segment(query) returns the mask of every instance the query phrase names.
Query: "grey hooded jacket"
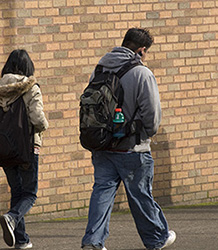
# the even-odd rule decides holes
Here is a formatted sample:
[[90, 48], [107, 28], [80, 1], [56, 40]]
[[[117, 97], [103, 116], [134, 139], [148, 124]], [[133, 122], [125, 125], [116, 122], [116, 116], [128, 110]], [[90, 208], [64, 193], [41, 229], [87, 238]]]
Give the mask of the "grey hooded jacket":
[[[152, 72], [146, 67], [142, 65], [139, 65], [128, 71], [120, 80], [124, 90], [124, 102], [122, 107], [124, 115], [127, 120], [130, 120], [134, 113], [137, 107], [139, 108], [136, 114], [135, 119], [139, 119], [142, 121], [143, 127], [141, 130], [141, 144], [136, 146], [135, 142], [135, 136], [131, 136], [122, 140], [115, 150], [127, 150], [139, 152], [143, 152], [150, 151], [150, 140], [149, 138], [156, 134], [160, 124], [161, 118], [161, 110], [158, 87], [157, 86], [156, 80]], [[131, 50], [125, 47], [115, 47], [112, 51], [108, 53], [100, 59], [99, 64], [104, 66], [103, 70], [107, 70], [111, 71], [116, 72], [126, 63], [130, 60], [140, 61], [141, 57], [137, 54], [136, 54]], [[93, 73], [90, 79], [94, 78], [94, 71]]]
[[23, 99], [27, 110], [27, 114], [29, 119], [29, 129], [31, 132], [31, 123], [34, 127], [35, 132], [34, 137], [34, 145], [40, 147], [41, 145], [41, 132], [48, 128], [48, 122], [45, 117], [43, 110], [43, 106], [42, 95], [40, 89], [40, 87], [36, 84], [36, 80], [34, 76], [27, 77], [13, 74], [5, 74], [0, 80], [0, 105], [3, 109], [7, 110], [7, 106], [14, 102], [18, 98], [23, 94]]

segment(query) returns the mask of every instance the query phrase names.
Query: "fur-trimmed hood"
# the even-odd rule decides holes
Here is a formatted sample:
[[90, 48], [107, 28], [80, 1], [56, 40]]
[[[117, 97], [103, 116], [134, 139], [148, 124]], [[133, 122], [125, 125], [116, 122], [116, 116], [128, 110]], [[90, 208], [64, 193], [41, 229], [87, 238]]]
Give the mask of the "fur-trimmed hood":
[[48, 122], [43, 111], [43, 103], [41, 91], [39, 85], [38, 85], [35, 77], [33, 76], [28, 77], [14, 74], [5, 74], [0, 80], [0, 107], [2, 107], [5, 112], [8, 110], [8, 106], [21, 96], [22, 96], [24, 102], [26, 106], [27, 113], [29, 121], [28, 120], [29, 126], [29, 131], [31, 131], [33, 124], [35, 133], [34, 138], [34, 142], [35, 146], [40, 147], [41, 145], [41, 132], [46, 130], [48, 127]]
[[0, 106], [4, 107], [2, 108], [6, 107], [12, 103], [19, 97], [25, 93], [30, 89], [32, 88], [32, 87], [36, 82], [36, 78], [33, 76], [28, 77], [14, 74], [5, 74], [0, 80]]

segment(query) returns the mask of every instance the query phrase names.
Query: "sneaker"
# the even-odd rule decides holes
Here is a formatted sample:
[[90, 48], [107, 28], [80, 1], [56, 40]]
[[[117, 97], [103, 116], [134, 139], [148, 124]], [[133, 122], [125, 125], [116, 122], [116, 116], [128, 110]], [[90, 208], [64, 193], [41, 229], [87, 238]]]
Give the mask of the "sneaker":
[[3, 237], [6, 244], [11, 247], [14, 246], [15, 242], [14, 230], [15, 228], [15, 222], [12, 217], [8, 214], [6, 214], [0, 217], [0, 223], [3, 230]]
[[[93, 246], [89, 246], [88, 245], [84, 246], [81, 250], [96, 250], [99, 249]], [[105, 247], [101, 249], [98, 250], [107, 250]]]
[[162, 249], [169, 246], [173, 244], [176, 239], [176, 233], [174, 231], [170, 230], [169, 232], [169, 236], [164, 245], [161, 249]]
[[29, 249], [33, 247], [32, 243], [30, 242], [26, 243], [24, 243], [22, 244], [16, 243], [15, 245], [15, 249]]
[[146, 250], [160, 250], [164, 248], [168, 247], [173, 244], [176, 239], [176, 233], [173, 231], [171, 230], [167, 233], [169, 233], [169, 235], [164, 245], [162, 245], [164, 246], [160, 248], [156, 248], [150, 249], [146, 248]]

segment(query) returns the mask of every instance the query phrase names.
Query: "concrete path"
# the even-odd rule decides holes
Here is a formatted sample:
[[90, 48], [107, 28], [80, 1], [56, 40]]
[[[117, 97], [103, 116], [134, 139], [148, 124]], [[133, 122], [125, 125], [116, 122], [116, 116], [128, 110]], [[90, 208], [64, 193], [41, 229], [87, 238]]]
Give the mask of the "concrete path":
[[[166, 249], [177, 250], [218, 250], [218, 206], [208, 206], [204, 207], [179, 209], [171, 209], [163, 210], [168, 221], [170, 229], [174, 230], [177, 234], [177, 240], [172, 246]], [[34, 246], [33, 249], [42, 250], [79, 250], [82, 236], [83, 236], [87, 221], [87, 219], [80, 219], [76, 220], [59, 221], [43, 222], [33, 222], [27, 223], [27, 232], [29, 233], [32, 242]], [[114, 214], [111, 219], [110, 228], [110, 236], [106, 242], [106, 248], [109, 250], [141, 250], [145, 249], [137, 233], [131, 214]], [[0, 250], [4, 250], [9, 249], [2, 239], [2, 231], [0, 228]]]

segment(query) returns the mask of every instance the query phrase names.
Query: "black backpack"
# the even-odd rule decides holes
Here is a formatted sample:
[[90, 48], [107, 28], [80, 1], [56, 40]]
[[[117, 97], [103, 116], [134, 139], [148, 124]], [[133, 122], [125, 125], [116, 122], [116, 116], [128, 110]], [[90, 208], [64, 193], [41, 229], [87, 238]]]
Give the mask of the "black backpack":
[[[94, 79], [92, 80], [84, 91], [80, 98], [80, 141], [82, 146], [90, 151], [95, 150], [104, 150], [113, 149], [118, 143], [118, 142], [124, 138], [117, 138], [113, 137], [114, 129], [113, 121], [115, 113], [115, 109], [119, 107], [120, 108], [122, 107], [124, 92], [121, 84], [120, 83], [120, 78], [132, 68], [138, 65], [142, 65], [140, 62], [130, 61], [123, 66], [117, 73], [106, 71], [103, 72], [103, 66], [99, 65], [96, 66]], [[124, 127], [126, 132], [126, 136], [128, 136], [130, 132], [131, 123], [133, 122], [136, 112], [135, 111], [131, 120], [127, 122], [126, 119], [122, 127]]]
[[31, 160], [31, 152], [33, 149], [33, 143], [34, 137], [33, 128], [31, 135], [29, 132], [28, 120], [25, 103], [24, 102], [22, 96], [14, 102], [8, 106], [6, 111], [0, 106], [0, 166], [5, 168], [14, 166], [21, 165], [25, 168], [29, 167]]

